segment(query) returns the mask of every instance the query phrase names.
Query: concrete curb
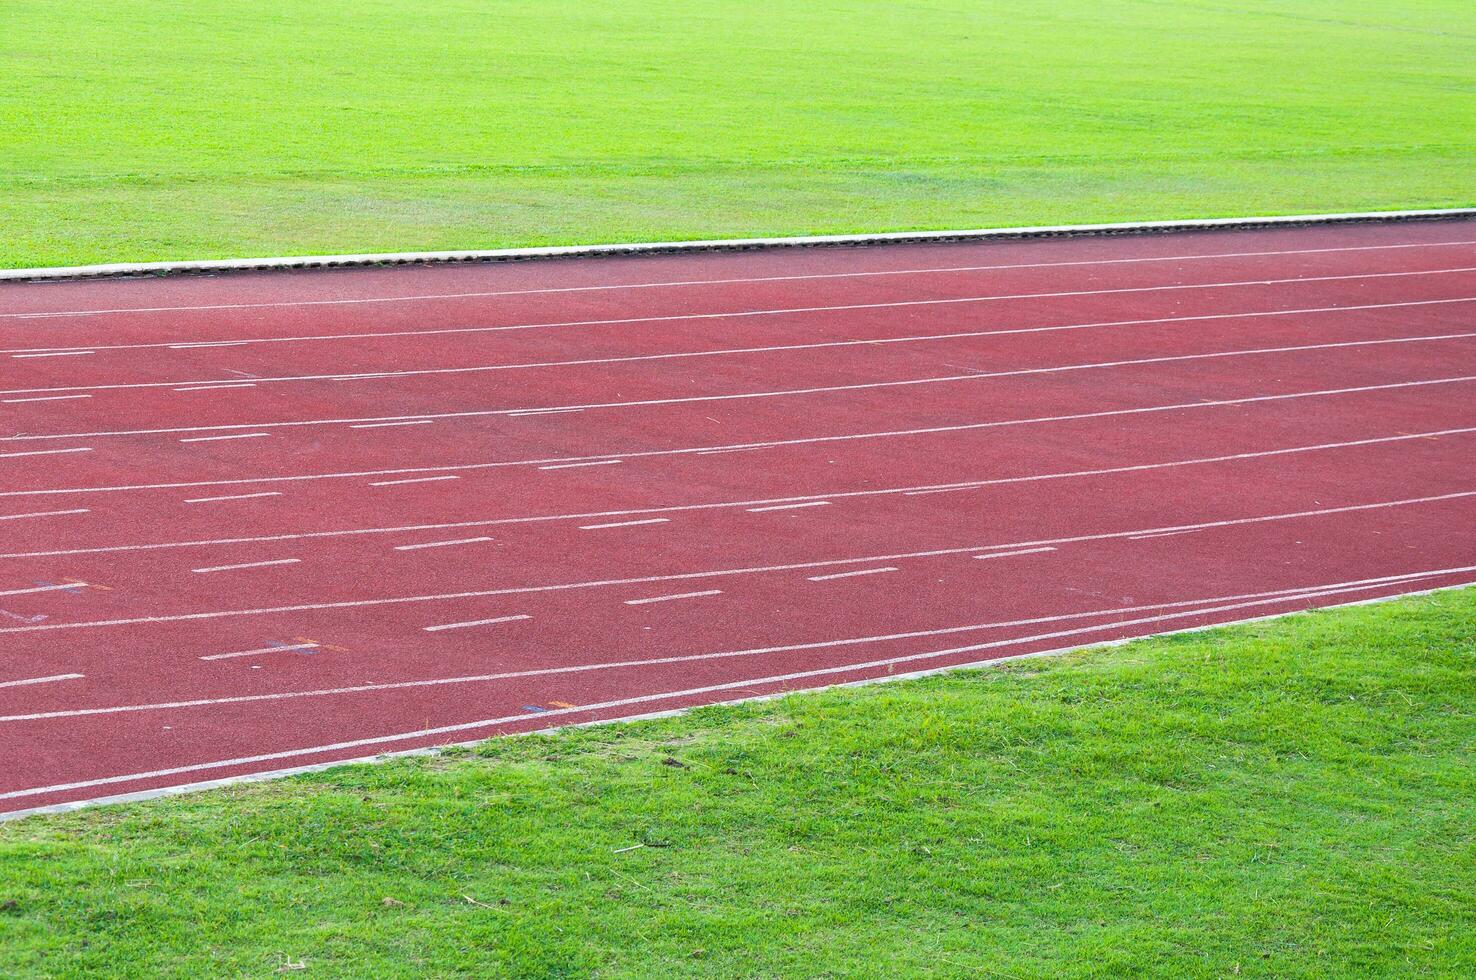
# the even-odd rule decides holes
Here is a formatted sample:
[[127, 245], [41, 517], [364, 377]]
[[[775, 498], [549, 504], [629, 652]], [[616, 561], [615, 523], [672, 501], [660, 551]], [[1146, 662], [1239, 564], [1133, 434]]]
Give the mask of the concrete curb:
[[794, 248], [856, 247], [885, 244], [1153, 234], [1207, 230], [1237, 230], [1331, 224], [1476, 219], [1476, 208], [1439, 209], [1203, 219], [982, 229], [612, 244], [429, 252], [413, 252], [134, 263], [0, 270], [0, 282], [220, 273], [227, 272], [485, 262], [522, 261], [538, 259]]

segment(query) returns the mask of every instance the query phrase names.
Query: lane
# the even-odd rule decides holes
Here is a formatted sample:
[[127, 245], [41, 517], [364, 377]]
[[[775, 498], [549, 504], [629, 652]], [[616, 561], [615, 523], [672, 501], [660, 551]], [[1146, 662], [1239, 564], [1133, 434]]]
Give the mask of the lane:
[[[1475, 276], [1470, 222], [1147, 238], [716, 256], [30, 287], [0, 293], [0, 676], [0, 811], [961, 663], [1476, 581]], [[200, 347], [202, 341], [373, 331], [398, 335], [369, 340]], [[802, 307], [804, 312], [676, 319], [699, 314]], [[546, 320], [577, 325], [500, 331]]]

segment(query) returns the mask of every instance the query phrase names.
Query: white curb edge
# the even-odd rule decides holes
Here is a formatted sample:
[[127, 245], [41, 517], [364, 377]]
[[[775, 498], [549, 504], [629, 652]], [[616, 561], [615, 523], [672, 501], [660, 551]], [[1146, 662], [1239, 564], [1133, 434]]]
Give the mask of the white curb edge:
[[1476, 208], [1437, 209], [1223, 218], [955, 230], [561, 246], [476, 250], [411, 252], [104, 264], [68, 267], [0, 269], [0, 282], [229, 272], [448, 263], [462, 263], [714, 251], [861, 246], [900, 243], [943, 242], [1165, 233], [1202, 230], [1249, 229], [1328, 224], [1451, 220], [1476, 218]]

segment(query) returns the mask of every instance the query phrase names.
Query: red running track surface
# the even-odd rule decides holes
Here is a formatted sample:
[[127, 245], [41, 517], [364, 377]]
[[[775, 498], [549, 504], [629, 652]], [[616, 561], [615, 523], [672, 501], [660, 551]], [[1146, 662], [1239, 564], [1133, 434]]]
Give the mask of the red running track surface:
[[3, 286], [0, 302], [0, 813], [122, 796], [497, 735], [928, 670], [1476, 581], [1476, 223], [1440, 222], [981, 244], [948, 244]]

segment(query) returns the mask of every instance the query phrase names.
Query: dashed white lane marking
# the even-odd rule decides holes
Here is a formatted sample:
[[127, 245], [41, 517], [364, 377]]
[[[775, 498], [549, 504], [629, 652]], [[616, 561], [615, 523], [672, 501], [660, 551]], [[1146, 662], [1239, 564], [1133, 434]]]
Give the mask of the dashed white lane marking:
[[487, 542], [494, 540], [490, 537], [479, 537], [420, 543], [396, 546], [394, 550], [401, 551], [408, 551]]
[[606, 523], [580, 526], [579, 530], [590, 530], [616, 528], [665, 523], [671, 522], [669, 518], [652, 518], [647, 519]]
[[[898, 487], [845, 491], [832, 491], [814, 495], [663, 506], [612, 511], [535, 515], [443, 523], [300, 532], [265, 536], [156, 542], [71, 549], [0, 554], [0, 559], [51, 557], [69, 555], [306, 540], [326, 538], [489, 527], [507, 524], [537, 523], [650, 514], [724, 509], [815, 498], [837, 499], [895, 495], [909, 496], [945, 492], [977, 491], [986, 487], [1129, 473], [1359, 447], [1476, 433], [1476, 426], [1313, 445], [1113, 467], [1005, 477], [926, 487]], [[391, 482], [414, 483], [441, 480], [449, 477], [434, 477]], [[625, 526], [624, 521], [609, 526]]]
[[988, 559], [1003, 558], [1056, 551], [1056, 547], [1039, 547], [1035, 548], [1024, 549], [995, 553], [974, 555], [973, 558], [978, 559]]
[[[686, 396], [618, 402], [590, 403], [574, 407], [589, 409], [615, 409], [762, 399], [976, 381], [1117, 368], [1328, 350], [1377, 347], [1469, 339], [1476, 336], [1476, 330], [1447, 334], [1348, 341], [1141, 358], [917, 378], [767, 391]], [[0, 443], [72, 438], [119, 437], [233, 429], [286, 428], [380, 421], [398, 421], [408, 418], [439, 419], [506, 416], [512, 409], [485, 409], [407, 417], [310, 419], [275, 422], [232, 423], [201, 426], [177, 426], [165, 428], [23, 435], [0, 437]]]
[[244, 500], [280, 496], [284, 495], [279, 491], [266, 491], [254, 493], [185, 499], [184, 504], [195, 504], [211, 502], [218, 502]]
[[618, 464], [623, 461], [618, 459], [612, 459], [608, 460], [596, 460], [568, 463], [546, 465], [538, 467], [541, 470], [554, 470]]
[[625, 600], [623, 604], [632, 605], [640, 605], [684, 599], [710, 596], [722, 594], [722, 590], [708, 590], [651, 597]]
[[[256, 438], [270, 436], [270, 433], [262, 432], [230, 434], [213, 436], [180, 438], [180, 443], [186, 443]], [[199, 431], [187, 429], [177, 431]], [[214, 428], [212, 427], [199, 427], [203, 428]]]
[[35, 512], [16, 514], [0, 515], [0, 521], [65, 516], [90, 513], [88, 508], [75, 509], [41, 512]]
[[[5, 453], [0, 453], [0, 459], [74, 453], [93, 452], [92, 447], [74, 447], [74, 448], [28, 451]], [[8, 496], [14, 494], [0, 494]]]
[[837, 579], [886, 573], [899, 571], [898, 567], [890, 566], [808, 577], [808, 581], [819, 582]]
[[[765, 316], [994, 302], [1045, 298], [1138, 293], [1331, 281], [1359, 280], [1441, 275], [1472, 271], [1472, 267], [1446, 269], [1244, 280], [1206, 283], [1179, 283], [1151, 286], [986, 295], [981, 296], [801, 307], [769, 308], [764, 309], [528, 323], [481, 327], [456, 327], [282, 337], [238, 338], [236, 344], [292, 343], [379, 338], [485, 333], [640, 323], [657, 323], [761, 317]], [[174, 346], [174, 341], [115, 345], [93, 345], [86, 351], [143, 349]], [[38, 348], [38, 352], [76, 352], [68, 348]]]
[[11, 356], [16, 359], [60, 357], [67, 356], [79, 356], [92, 354], [97, 352], [90, 349], [88, 350], [59, 350], [18, 353], [12, 353]]
[[[1027, 643], [1086, 635], [1107, 630], [1119, 630], [1184, 616], [1209, 616], [1288, 600], [1284, 599], [1205, 607], [1189, 612], [1121, 621], [1057, 633], [981, 644], [827, 668], [736, 681], [683, 690], [654, 693], [565, 708], [554, 708], [540, 714], [544, 718], [605, 711], [684, 698], [700, 697], [720, 691], [740, 691], [759, 685], [774, 685], [818, 677], [857, 672]], [[174, 767], [29, 788], [0, 793], [1, 800], [169, 777], [224, 768], [257, 765], [267, 762], [345, 751], [466, 732], [529, 719], [527, 713], [334, 743]], [[1301, 600], [1347, 594], [1351, 589], [1301, 593], [1297, 598]], [[1042, 655], [1065, 651], [1061, 649], [1040, 651]]]
[[[1439, 577], [1476, 572], [1476, 565], [1393, 575], [1328, 584], [1205, 598], [1059, 614], [1008, 621], [979, 623], [878, 635], [842, 638], [749, 649], [532, 669], [470, 676], [446, 677], [335, 688], [78, 709], [0, 717], [0, 723], [57, 718], [343, 695], [380, 691], [492, 682], [501, 680], [726, 659], [952, 635], [987, 630], [1065, 622], [1171, 609], [1186, 611], [1125, 621], [1111, 620], [1060, 633], [1011, 638], [940, 651], [931, 651], [864, 663], [845, 664], [810, 672], [806, 676], [845, 672], [994, 647], [1028, 643], [1060, 636], [1095, 632], [1175, 618], [1209, 615], [1224, 611], [1413, 584]], [[499, 722], [486, 722], [450, 727], [454, 730]], [[763, 682], [763, 679], [736, 682], [732, 686]], [[587, 710], [597, 706], [586, 705], [572, 710]], [[663, 696], [679, 696], [688, 692], [677, 692]]]
[[244, 389], [257, 387], [255, 383], [241, 383], [200, 384], [171, 388], [176, 392], [214, 391]]
[[[804, 342], [759, 347], [727, 348], [565, 360], [415, 369], [367, 373], [274, 376], [259, 378], [260, 383], [280, 383], [326, 381], [350, 381], [602, 365], [667, 360], [859, 347], [871, 348], [905, 344], [1140, 325], [1205, 321], [1209, 320], [1339, 312], [1476, 302], [1476, 297], [1251, 312], [1242, 314], [1216, 314], [1082, 323], [933, 334]], [[135, 382], [2, 390], [0, 394], [147, 389], [205, 382], [178, 381]], [[580, 410], [584, 407], [557, 407], [511, 410], [510, 415], [554, 414]]]
[[0, 591], [0, 597], [34, 594], [53, 591], [78, 589], [87, 587], [87, 583], [79, 582], [70, 582], [72, 583], [53, 584], [28, 588], [4, 591]]
[[320, 644], [313, 642], [305, 642], [292, 645], [274, 646], [250, 650], [204, 656], [197, 658], [203, 661], [214, 661], [280, 653], [300, 651], [320, 648]]
[[460, 479], [460, 476], [450, 475], [436, 476], [375, 482], [368, 485], [373, 487], [390, 486], [432, 482], [437, 482]]
[[294, 558], [274, 560], [191, 569], [196, 573], [207, 573], [285, 565], [300, 563], [302, 559]]
[[421, 628], [427, 632], [434, 632], [475, 627], [531, 619], [529, 615], [520, 614], [479, 620], [428, 626]]
[[[469, 471], [617, 456], [626, 459], [689, 455], [704, 455], [805, 445], [962, 432], [1021, 425], [1040, 424], [1276, 402], [1291, 400], [1474, 382], [1476, 375], [1460, 376], [1227, 399], [1217, 399], [1052, 416], [1002, 420], [900, 430], [889, 430], [760, 442], [719, 447], [689, 447], [661, 450], [640, 450], [601, 454], [596, 457], [560, 457], [332, 473], [148, 484], [0, 491], [0, 497], [116, 492], [357, 478], [423, 472]], [[87, 451], [91, 449], [71, 449], [0, 455], [0, 459], [15, 456]], [[1451, 434], [1470, 430], [1453, 428], [1428, 435]], [[378, 486], [420, 480], [386, 481]], [[1353, 442], [1312, 448], [1364, 444]], [[1306, 450], [1273, 450], [1271, 454]]]
[[363, 429], [432, 424], [432, 420], [428, 419], [421, 419], [419, 420], [412, 420], [388, 422], [366, 423], [351, 425], [350, 428]]
[[995, 550], [1117, 539], [1154, 531], [1243, 526], [1476, 498], [1476, 489], [1435, 495], [1154, 528], [1143, 528], [1001, 544], [982, 544], [921, 551], [797, 562], [775, 565], [702, 570], [641, 577], [570, 582], [445, 593], [389, 597], [244, 609], [236, 609], [0, 628], [0, 635], [7, 634], [209, 620], [293, 612], [375, 607], [518, 594], [546, 593], [658, 582], [688, 581], [712, 578], [884, 562], [912, 558], [935, 557]]
[[830, 505], [830, 500], [817, 500], [803, 502], [779, 504], [747, 508], [747, 512], [754, 513], [796, 509]]
[[[118, 314], [308, 306], [373, 304], [536, 294], [790, 281], [875, 277], [1041, 268], [1149, 263], [1283, 255], [1373, 251], [1419, 248], [1459, 247], [1476, 243], [1465, 241], [1424, 243], [1408, 243], [1299, 249], [1174, 255], [1064, 261], [899, 269], [696, 280], [681, 280], [644, 283], [615, 283], [505, 290], [356, 298], [246, 302], [242, 303], [23, 312], [0, 314], [0, 318], [18, 318], [79, 317]], [[170, 345], [181, 349], [196, 346], [224, 346], [238, 342], [225, 341]]]
[[35, 685], [84, 678], [84, 674], [77, 673], [64, 674], [8, 681], [0, 681], [0, 688], [6, 688]]
[[63, 400], [85, 399], [93, 397], [89, 394], [73, 394], [69, 395], [60, 395], [7, 399], [0, 403], [7, 404], [18, 404], [38, 402], [45, 402]]

